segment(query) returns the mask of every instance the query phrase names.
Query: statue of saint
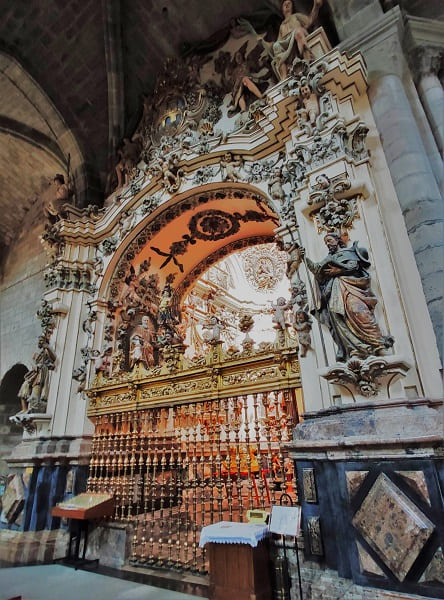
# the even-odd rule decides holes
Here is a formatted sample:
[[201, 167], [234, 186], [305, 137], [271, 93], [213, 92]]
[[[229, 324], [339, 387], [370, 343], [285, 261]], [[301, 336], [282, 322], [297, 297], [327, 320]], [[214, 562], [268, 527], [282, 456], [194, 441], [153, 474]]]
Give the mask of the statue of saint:
[[157, 319], [159, 326], [170, 329], [174, 328], [176, 322], [173, 316], [171, 307], [173, 296], [173, 292], [171, 286], [167, 283], [164, 287], [162, 291], [158, 309]]
[[293, 0], [284, 0], [282, 3], [282, 11], [284, 19], [281, 24], [276, 42], [271, 46], [272, 58], [272, 67], [279, 79], [286, 79], [288, 72], [287, 59], [291, 57], [294, 44], [296, 41], [298, 53], [301, 58], [312, 58], [311, 53], [306, 44], [307, 31], [314, 23], [317, 18], [323, 0], [314, 0], [312, 10], [309, 16], [299, 13], [293, 13]]
[[370, 287], [368, 251], [356, 242], [348, 248], [337, 233], [330, 233], [323, 237], [329, 253], [321, 262], [315, 263], [307, 258], [306, 265], [314, 275], [318, 289], [317, 308], [320, 322], [327, 325], [337, 347], [336, 359], [343, 362], [353, 356], [364, 357], [380, 354], [383, 350], [392, 347], [394, 342], [393, 336], [383, 336], [375, 318], [374, 311], [377, 300]]
[[155, 364], [153, 346], [151, 342], [154, 334], [154, 328], [148, 315], [142, 315], [141, 324], [136, 326], [132, 332], [130, 339], [129, 361], [131, 367], [138, 361], [142, 362], [147, 369]]
[[49, 346], [47, 339], [43, 336], [40, 336], [38, 342], [38, 350], [33, 356], [34, 367], [25, 375], [24, 381], [19, 390], [18, 395], [21, 401], [22, 409], [19, 414], [41, 412], [46, 410], [46, 403], [48, 399], [49, 385], [49, 371], [54, 369], [55, 365], [56, 357], [54, 353]]
[[264, 41], [262, 37], [258, 34], [247, 20], [243, 19], [239, 19], [239, 23], [262, 43], [270, 57], [273, 70], [278, 80], [286, 79], [288, 72], [288, 63], [294, 58], [295, 54], [293, 50], [296, 42], [298, 56], [303, 59], [310, 59], [314, 58], [306, 43], [307, 31], [314, 23], [318, 16], [320, 7], [322, 6], [323, 0], [314, 0], [311, 12], [308, 16], [301, 13], [293, 13], [293, 0], [283, 0], [282, 5], [282, 13], [284, 18], [279, 29], [278, 37], [276, 41], [272, 43]]

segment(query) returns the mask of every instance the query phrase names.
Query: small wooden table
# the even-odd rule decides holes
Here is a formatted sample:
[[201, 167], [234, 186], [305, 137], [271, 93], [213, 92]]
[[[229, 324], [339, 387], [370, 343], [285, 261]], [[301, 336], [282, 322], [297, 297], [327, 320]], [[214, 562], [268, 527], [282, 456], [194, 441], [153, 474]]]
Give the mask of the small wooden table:
[[[201, 545], [207, 543], [210, 577], [210, 600], [271, 600], [272, 596], [270, 580], [270, 561], [268, 545], [268, 541], [265, 537], [268, 530], [267, 526], [258, 525], [246, 523], [222, 522], [202, 528]], [[253, 533], [249, 540], [248, 529]], [[242, 539], [240, 543], [235, 542]]]

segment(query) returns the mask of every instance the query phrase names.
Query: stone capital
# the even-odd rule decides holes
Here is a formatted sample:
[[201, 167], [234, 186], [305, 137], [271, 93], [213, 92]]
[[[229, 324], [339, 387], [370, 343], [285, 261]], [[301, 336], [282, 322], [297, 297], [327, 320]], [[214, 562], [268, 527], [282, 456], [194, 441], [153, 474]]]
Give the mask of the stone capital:
[[410, 44], [410, 46], [427, 46], [444, 47], [444, 22], [442, 21], [423, 18], [406, 15], [405, 18], [405, 42]]
[[444, 23], [439, 21], [410, 16], [406, 16], [405, 23], [403, 45], [415, 78], [420, 79], [425, 76], [432, 74], [437, 75], [443, 65], [444, 59]]
[[409, 60], [415, 79], [419, 80], [428, 75], [438, 75], [439, 72], [444, 65], [444, 47], [432, 46], [419, 46], [421, 47], [416, 47], [409, 52]]

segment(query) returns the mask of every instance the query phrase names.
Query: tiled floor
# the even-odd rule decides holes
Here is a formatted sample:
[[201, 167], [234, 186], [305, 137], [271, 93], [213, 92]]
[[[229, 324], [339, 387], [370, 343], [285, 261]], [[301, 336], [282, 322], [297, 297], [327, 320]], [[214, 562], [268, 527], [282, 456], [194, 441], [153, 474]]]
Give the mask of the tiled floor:
[[190, 595], [115, 578], [83, 570], [77, 570], [61, 565], [42, 565], [0, 569], [0, 600], [7, 600], [21, 596], [21, 600], [184, 600], [192, 600], [198, 597]]

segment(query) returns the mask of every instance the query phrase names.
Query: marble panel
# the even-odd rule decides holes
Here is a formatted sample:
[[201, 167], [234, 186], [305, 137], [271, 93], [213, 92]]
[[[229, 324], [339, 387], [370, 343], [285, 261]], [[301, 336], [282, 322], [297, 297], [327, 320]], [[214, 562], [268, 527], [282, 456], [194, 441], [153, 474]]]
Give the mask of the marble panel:
[[101, 565], [116, 568], [121, 568], [128, 556], [127, 532], [125, 526], [117, 524], [100, 525], [93, 529], [88, 539], [88, 545], [86, 555], [86, 559], [94, 559], [99, 558]]
[[441, 547], [439, 547], [436, 552], [434, 556], [428, 566], [425, 570], [419, 581], [422, 583], [427, 582], [439, 583], [444, 584], [444, 556], [443, 551]]
[[362, 483], [366, 477], [369, 471], [346, 471], [346, 482], [348, 494], [351, 500], [360, 487]]
[[430, 506], [430, 499], [425, 478], [423, 471], [396, 471], [396, 473], [402, 477], [418, 495], [420, 495]]
[[[15, 523], [19, 518], [23, 510], [25, 497], [23, 482], [20, 474], [16, 474], [11, 477], [8, 483], [5, 491], [2, 497], [2, 504], [1, 521], [4, 523]], [[17, 523], [21, 525], [21, 520]]]
[[317, 516], [315, 517], [310, 517], [307, 521], [308, 534], [311, 554], [321, 556], [324, 554], [323, 547], [321, 531], [320, 526], [320, 520]]
[[364, 573], [379, 575], [385, 577], [385, 575], [381, 568], [377, 564], [364, 548], [363, 548], [361, 544], [357, 543], [357, 546], [359, 558], [361, 572]]
[[372, 548], [390, 569], [399, 581], [403, 581], [434, 529], [434, 525], [422, 512], [385, 474], [381, 473], [353, 518], [352, 523]]
[[303, 468], [302, 471], [302, 478], [304, 497], [305, 501], [309, 503], [318, 503], [317, 495], [314, 470], [313, 468]]

